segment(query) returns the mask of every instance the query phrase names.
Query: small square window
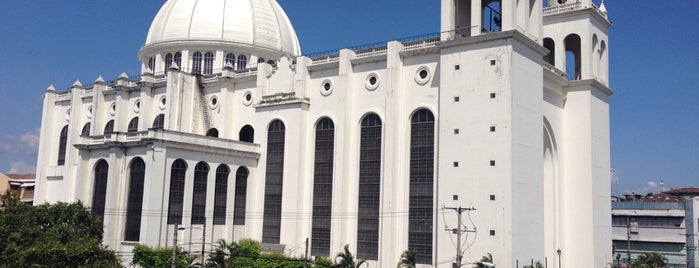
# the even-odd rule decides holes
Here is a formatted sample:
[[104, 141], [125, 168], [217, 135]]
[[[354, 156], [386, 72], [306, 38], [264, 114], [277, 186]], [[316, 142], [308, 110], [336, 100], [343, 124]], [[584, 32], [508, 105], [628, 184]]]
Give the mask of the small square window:
[[454, 68], [456, 70], [460, 70], [460, 65], [455, 65]]
[[495, 166], [495, 160], [490, 160], [490, 166]]
[[496, 64], [496, 60], [491, 60], [490, 63], [490, 65], [495, 65]]
[[453, 200], [456, 200], [454, 201], [458, 200], [458, 195], [453, 195]]
[[495, 132], [496, 130], [496, 126], [490, 126], [490, 132]]
[[459, 162], [453, 162], [453, 166], [456, 167], [460, 166], [459, 165]]
[[495, 236], [495, 230], [490, 230], [490, 236]]
[[490, 98], [492, 99], [496, 98], [496, 93], [490, 93]]
[[454, 134], [459, 134], [459, 129], [454, 129]]
[[490, 195], [490, 199], [491, 201], [495, 201], [495, 195]]
[[454, 98], [454, 102], [459, 102], [460, 101], [460, 97], [459, 96], [455, 96]]

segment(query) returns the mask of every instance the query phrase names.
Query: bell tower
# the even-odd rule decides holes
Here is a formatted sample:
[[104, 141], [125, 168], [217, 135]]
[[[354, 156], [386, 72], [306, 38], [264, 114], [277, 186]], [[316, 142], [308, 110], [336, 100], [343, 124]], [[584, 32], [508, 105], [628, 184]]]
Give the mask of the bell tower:
[[542, 31], [542, 0], [442, 0], [441, 5], [441, 36], [442, 40], [451, 40], [459, 38], [474, 36], [496, 32], [515, 30], [520, 31], [534, 40], [539, 41]]

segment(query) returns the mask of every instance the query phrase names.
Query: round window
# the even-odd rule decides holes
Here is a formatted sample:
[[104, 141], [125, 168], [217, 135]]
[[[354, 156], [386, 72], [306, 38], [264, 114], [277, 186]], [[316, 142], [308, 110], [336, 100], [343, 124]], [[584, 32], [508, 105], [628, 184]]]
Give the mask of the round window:
[[92, 114], [93, 110], [92, 105], [90, 105], [87, 107], [87, 111], [86, 115], [89, 120], [92, 116]]
[[331, 94], [333, 90], [333, 84], [331, 80], [329, 79], [325, 79], [321, 84], [320, 92], [323, 96], [327, 96]]
[[164, 110], [166, 106], [167, 100], [166, 101], [166, 96], [164, 95], [162, 95], [159, 100], [158, 105], [158, 107], [162, 110]]
[[369, 90], [375, 90], [379, 85], [379, 78], [378, 74], [374, 73], [372, 73], [368, 75], [365, 83], [365, 87]]
[[432, 73], [431, 72], [430, 68], [426, 66], [421, 66], [416, 70], [415, 77], [415, 81], [419, 84], [426, 84], [431, 78]]
[[135, 113], [138, 113], [140, 111], [140, 107], [141, 105], [140, 100], [137, 99], [134, 103], [134, 105], [133, 109]]
[[116, 103], [114, 102], [112, 102], [110, 106], [110, 110], [109, 111], [110, 115], [115, 115], [116, 111]]
[[215, 95], [214, 95], [209, 98], [209, 100], [208, 105], [211, 110], [215, 109], [219, 106], [220, 102], [218, 101], [218, 97]]
[[247, 91], [243, 94], [243, 98], [242, 100], [244, 105], [247, 106], [251, 105], [253, 103], [254, 97], [252, 92], [251, 91]]

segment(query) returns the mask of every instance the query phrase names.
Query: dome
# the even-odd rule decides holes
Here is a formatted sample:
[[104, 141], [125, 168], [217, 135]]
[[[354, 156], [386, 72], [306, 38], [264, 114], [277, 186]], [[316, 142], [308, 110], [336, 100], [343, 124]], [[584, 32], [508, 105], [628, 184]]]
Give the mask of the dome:
[[280, 5], [274, 0], [168, 0], [161, 8], [155, 17], [150, 27], [144, 46], [139, 54], [153, 54], [163, 50], [179, 47], [187, 49], [192, 49], [203, 46], [228, 47], [234, 47], [248, 50], [254, 53], [279, 56], [283, 55], [296, 56], [300, 55], [300, 48], [296, 34], [290, 21]]

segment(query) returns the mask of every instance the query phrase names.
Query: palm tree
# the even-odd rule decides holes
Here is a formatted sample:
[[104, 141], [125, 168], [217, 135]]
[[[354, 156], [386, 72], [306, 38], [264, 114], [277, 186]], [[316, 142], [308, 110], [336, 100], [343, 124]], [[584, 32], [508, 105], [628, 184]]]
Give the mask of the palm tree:
[[401, 258], [397, 266], [399, 268], [415, 268], [416, 266], [416, 255], [415, 251], [408, 249], [410, 250], [406, 250], [401, 254]]
[[344, 252], [338, 253], [335, 258], [335, 264], [331, 267], [338, 268], [358, 268], [365, 264], [365, 260], [363, 260], [359, 259], [355, 261], [354, 255], [350, 252], [348, 243], [344, 248]]
[[655, 252], [650, 253], [646, 253], [637, 257], [633, 262], [634, 267], [643, 268], [658, 268], [667, 267], [667, 259], [662, 254]]
[[487, 253], [486, 255], [482, 257], [480, 261], [476, 263], [475, 264], [474, 268], [486, 268], [491, 267], [493, 266], [488, 266], [489, 264], [491, 265], [495, 262], [493, 262], [493, 258], [491, 253]]
[[218, 245], [212, 254], [210, 254], [207, 263], [207, 267], [212, 267], [223, 268], [227, 267], [230, 258], [234, 257], [238, 255], [238, 246], [236, 242], [229, 243], [224, 239], [218, 239]]

